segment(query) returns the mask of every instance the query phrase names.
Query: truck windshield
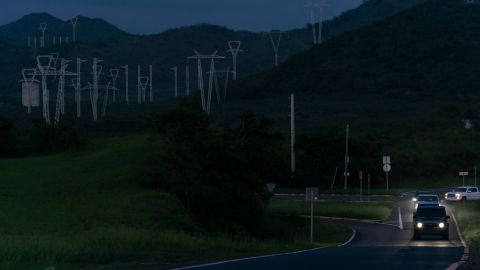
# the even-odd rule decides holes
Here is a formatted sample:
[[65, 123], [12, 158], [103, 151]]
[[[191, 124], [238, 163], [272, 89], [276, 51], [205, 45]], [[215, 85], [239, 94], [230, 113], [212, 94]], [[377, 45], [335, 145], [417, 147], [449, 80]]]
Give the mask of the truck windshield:
[[446, 213], [445, 208], [430, 208], [424, 207], [426, 208], [421, 208], [417, 209], [417, 216], [420, 217], [445, 217], [446, 215]]
[[467, 189], [465, 188], [458, 188], [454, 189], [454, 192], [466, 192]]
[[418, 201], [431, 202], [438, 202], [438, 197], [436, 196], [419, 196], [418, 199]]

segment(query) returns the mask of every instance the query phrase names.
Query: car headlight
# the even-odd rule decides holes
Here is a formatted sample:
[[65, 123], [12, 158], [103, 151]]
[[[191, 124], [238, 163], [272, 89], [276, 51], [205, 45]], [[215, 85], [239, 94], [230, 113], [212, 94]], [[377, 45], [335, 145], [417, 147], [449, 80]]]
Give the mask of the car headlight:
[[423, 223], [419, 222], [418, 224], [417, 222], [417, 228], [422, 228], [423, 227]]
[[415, 202], [417, 201], [417, 198], [413, 198], [412, 201]]
[[439, 226], [438, 224], [439, 228], [443, 228], [442, 229], [446, 226], [445, 225], [442, 221], [440, 224], [439, 222]]

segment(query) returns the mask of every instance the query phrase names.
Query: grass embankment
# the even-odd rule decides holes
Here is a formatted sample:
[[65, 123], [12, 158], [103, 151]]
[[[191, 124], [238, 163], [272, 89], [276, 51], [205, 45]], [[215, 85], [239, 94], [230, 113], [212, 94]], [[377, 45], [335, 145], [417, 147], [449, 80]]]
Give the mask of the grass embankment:
[[[406, 192], [409, 192], [417, 190], [430, 190], [452, 188], [462, 185], [462, 179], [459, 179], [457, 175], [450, 177], [444, 177], [436, 179], [406, 179], [396, 185], [391, 186], [390, 190], [388, 191], [384, 188], [375, 187], [370, 190], [370, 195], [385, 195], [398, 196]], [[359, 195], [361, 189], [357, 186], [346, 190], [342, 188], [336, 188], [332, 190], [329, 188], [320, 188], [319, 192], [322, 194], [338, 194]], [[304, 194], [305, 189], [280, 186], [275, 189], [275, 193], [298, 194]], [[471, 179], [466, 179], [466, 185], [474, 185], [474, 181]], [[364, 182], [364, 185], [362, 191], [363, 196], [367, 196], [367, 190]]]
[[[247, 256], [312, 247], [304, 241], [307, 230], [304, 223], [286, 222], [268, 218], [265, 222], [273, 222], [272, 229], [290, 231], [301, 237], [294, 240], [258, 240], [248, 236], [210, 235], [199, 233], [182, 204], [170, 194], [143, 188], [142, 181], [147, 175], [146, 161], [153, 143], [145, 136], [131, 136], [120, 138], [98, 140], [90, 143], [82, 150], [52, 156], [5, 160], [0, 161], [1, 176], [0, 181], [0, 270], [19, 269], [24, 270], [43, 269], [51, 265], [59, 269], [98, 269], [100, 265], [128, 265], [127, 269], [137, 268], [132, 262], [159, 262], [163, 266], [186, 262]], [[321, 245], [333, 245], [348, 239], [350, 233], [347, 229], [324, 225], [322, 234], [315, 237]]]
[[478, 267], [480, 264], [480, 202], [476, 201], [466, 201], [468, 202], [459, 203], [456, 209], [456, 213], [460, 229], [465, 240], [470, 248], [470, 257], [474, 261]]
[[[377, 220], [385, 220], [389, 218], [392, 212], [392, 205], [388, 203], [384, 202], [356, 203], [334, 203], [316, 202], [314, 205], [314, 215], [318, 216], [346, 218]], [[299, 215], [306, 216], [310, 215], [310, 202], [276, 202], [269, 205], [268, 212], [274, 215], [286, 216], [291, 215]]]

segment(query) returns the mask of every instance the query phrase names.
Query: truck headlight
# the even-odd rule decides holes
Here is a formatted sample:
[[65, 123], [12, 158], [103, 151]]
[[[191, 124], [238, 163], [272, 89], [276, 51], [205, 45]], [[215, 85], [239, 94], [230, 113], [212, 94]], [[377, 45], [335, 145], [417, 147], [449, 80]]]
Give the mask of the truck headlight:
[[422, 228], [423, 227], [423, 223], [419, 222], [418, 224], [417, 222], [417, 228]]
[[446, 225], [442, 222], [440, 223], [439, 223], [438, 227], [439, 225], [439, 228], [443, 229], [445, 226]]
[[461, 194], [455, 194], [455, 196], [457, 200], [461, 199]]
[[417, 201], [417, 198], [413, 198], [412, 201], [415, 202]]

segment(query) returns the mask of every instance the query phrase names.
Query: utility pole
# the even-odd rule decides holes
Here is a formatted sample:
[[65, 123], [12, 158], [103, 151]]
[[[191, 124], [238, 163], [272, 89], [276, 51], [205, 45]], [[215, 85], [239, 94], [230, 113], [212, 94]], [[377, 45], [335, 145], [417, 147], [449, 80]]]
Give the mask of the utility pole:
[[295, 103], [294, 94], [292, 93], [290, 97], [290, 102], [291, 102], [290, 106], [291, 112], [290, 110], [291, 130], [291, 177], [293, 178], [296, 168], [295, 146]]
[[348, 177], [348, 173], [349, 155], [348, 151], [349, 145], [349, 126], [347, 123], [346, 130], [346, 138], [345, 155], [345, 162], [344, 179], [344, 189], [347, 190]]
[[171, 69], [174, 73], [174, 97], [178, 97], [178, 67], [176, 66], [174, 67], [171, 68]]
[[229, 46], [229, 50], [226, 51], [229, 52], [230, 52], [232, 56], [233, 64], [232, 66], [233, 70], [233, 79], [234, 81], [237, 80], [237, 57], [239, 52], [243, 52], [244, 51], [240, 49], [241, 45], [241, 41], [229, 41], [228, 46]]

